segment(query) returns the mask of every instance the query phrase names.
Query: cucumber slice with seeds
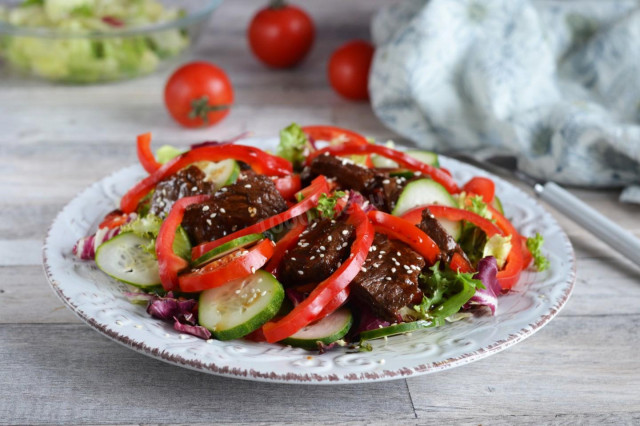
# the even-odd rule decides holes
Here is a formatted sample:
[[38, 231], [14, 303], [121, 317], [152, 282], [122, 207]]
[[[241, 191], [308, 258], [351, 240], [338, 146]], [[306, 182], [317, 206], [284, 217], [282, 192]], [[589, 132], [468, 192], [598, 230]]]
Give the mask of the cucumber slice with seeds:
[[220, 340], [230, 340], [242, 337], [256, 330], [273, 317], [278, 311], [284, 299], [284, 289], [274, 276], [265, 271], [259, 270], [254, 274], [228, 283], [223, 286], [204, 291], [200, 295], [198, 310], [199, 324], [210, 330], [215, 337]]
[[107, 241], [99, 246], [96, 252], [95, 260], [98, 267], [104, 272], [115, 279], [140, 288], [147, 289], [161, 284], [158, 269], [158, 263], [155, 255], [148, 250], [150, 240], [139, 236], [131, 232], [125, 232]]
[[389, 326], [371, 330], [364, 331], [360, 333], [360, 337], [361, 341], [365, 341], [375, 339], [401, 334], [408, 333], [420, 329], [429, 328], [434, 326], [434, 323], [428, 321], [420, 320], [419, 321], [395, 324]]
[[353, 322], [353, 318], [351, 312], [346, 308], [341, 308], [324, 318], [303, 328], [291, 336], [281, 341], [281, 343], [312, 350], [318, 348], [318, 342], [325, 344], [329, 344], [343, 338], [348, 332]]
[[[457, 202], [449, 192], [440, 184], [430, 179], [421, 179], [408, 183], [401, 193], [392, 214], [396, 216], [400, 216], [416, 207], [434, 204], [438, 204], [451, 207], [457, 207]], [[461, 229], [461, 221], [439, 220], [440, 223], [447, 232], [456, 240], [460, 239]]]
[[[429, 151], [413, 150], [409, 150], [404, 152], [409, 156], [425, 163], [431, 165], [435, 167], [439, 167], [439, 161], [438, 156], [436, 153]], [[386, 168], [397, 168], [398, 164], [394, 161], [386, 158], [379, 155], [372, 155], [372, 162], [375, 167]]]
[[258, 233], [256, 234], [252, 234], [235, 239], [226, 243], [207, 252], [193, 262], [194, 267], [198, 267], [224, 256], [235, 250], [249, 246], [264, 238], [262, 234]]
[[237, 162], [231, 159], [218, 162], [202, 161], [193, 164], [202, 170], [205, 175], [204, 181], [213, 183], [217, 189], [235, 182], [240, 174], [240, 168]]

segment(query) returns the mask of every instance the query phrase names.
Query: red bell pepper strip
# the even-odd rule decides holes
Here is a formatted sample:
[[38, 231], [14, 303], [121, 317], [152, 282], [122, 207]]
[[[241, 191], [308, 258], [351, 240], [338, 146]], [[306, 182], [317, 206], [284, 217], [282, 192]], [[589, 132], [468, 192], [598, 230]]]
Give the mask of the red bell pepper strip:
[[297, 242], [301, 233], [306, 229], [307, 225], [306, 217], [302, 214], [300, 221], [297, 222], [292, 229], [287, 232], [276, 244], [273, 255], [267, 264], [264, 269], [277, 277], [278, 272], [278, 268], [286, 252], [292, 248]]
[[368, 216], [375, 228], [376, 232], [381, 233], [405, 243], [422, 256], [432, 264], [436, 262], [440, 249], [430, 237], [420, 229], [415, 227], [414, 224], [403, 219], [380, 211], [369, 211]]
[[350, 292], [350, 288], [346, 286], [346, 288], [336, 295], [336, 297], [328, 303], [319, 315], [317, 320], [321, 320], [335, 311], [339, 308], [345, 303], [349, 296]]
[[508, 290], [518, 282], [521, 272], [526, 265], [524, 263], [521, 242], [521, 237], [513, 225], [493, 207], [489, 205], [488, 207], [492, 215], [492, 218], [496, 221], [496, 225], [502, 229], [505, 235], [510, 235], [512, 238], [512, 245], [511, 250], [507, 257], [505, 267], [497, 273], [497, 278], [503, 290]]
[[452, 255], [449, 266], [453, 271], [458, 271], [462, 273], [469, 273], [474, 272], [474, 268], [472, 266], [463, 256], [456, 252]]
[[141, 199], [148, 194], [150, 190], [154, 188], [157, 183], [169, 176], [174, 174], [183, 168], [198, 161], [220, 161], [228, 159], [233, 159], [245, 162], [252, 166], [257, 173], [269, 175], [284, 176], [292, 173], [292, 167], [290, 163], [282, 158], [276, 157], [254, 147], [238, 145], [223, 145], [219, 146], [206, 146], [190, 150], [176, 157], [164, 165], [149, 176], [138, 183], [125, 194], [121, 201], [121, 210], [127, 213], [135, 211]]
[[313, 180], [310, 186], [300, 192], [308, 195], [303, 200], [297, 203], [284, 212], [266, 219], [248, 227], [240, 230], [217, 240], [201, 244], [192, 249], [192, 260], [196, 259], [208, 251], [213, 249], [231, 240], [253, 233], [258, 233], [263, 232], [280, 224], [304, 213], [316, 205], [321, 194], [328, 192], [328, 184], [325, 177], [321, 175]]
[[491, 179], [483, 177], [477, 176], [471, 179], [463, 186], [463, 190], [468, 193], [475, 194], [481, 196], [484, 202], [488, 204], [492, 202], [494, 198], [495, 194], [495, 183]]
[[355, 226], [355, 240], [351, 247], [350, 255], [332, 275], [323, 281], [311, 292], [309, 296], [284, 317], [276, 322], [269, 322], [263, 326], [264, 334], [268, 342], [272, 343], [289, 337], [310, 323], [318, 319], [326, 308], [351, 282], [359, 272], [366, 259], [374, 237], [373, 227], [365, 213], [356, 205], [347, 220], [347, 223]]
[[[301, 128], [307, 135], [309, 137], [315, 140], [324, 140], [330, 142], [338, 140], [343, 143], [370, 144], [365, 137], [357, 133], [347, 129], [339, 128], [341, 127], [317, 125], [318, 126], [305, 126]], [[374, 167], [371, 159], [371, 155], [366, 155], [365, 160], [365, 165], [368, 167]]]
[[132, 216], [129, 214], [124, 213], [118, 209], [116, 209], [107, 214], [103, 220], [98, 226], [98, 228], [106, 228], [113, 229], [121, 226], [127, 223], [131, 220]]
[[155, 157], [150, 148], [151, 144], [151, 133], [145, 133], [137, 136], [137, 155], [140, 163], [147, 172], [151, 174], [158, 170], [162, 165], [156, 161]]
[[336, 139], [345, 138], [345, 142], [349, 143], [364, 144], [368, 144], [367, 139], [363, 136], [350, 130], [341, 128], [340, 127], [320, 125], [314, 125], [312, 126], [306, 126], [302, 127], [303, 132], [309, 137], [318, 140], [331, 141]]
[[159, 274], [163, 288], [168, 291], [178, 288], [178, 272], [184, 269], [188, 266], [188, 262], [183, 259], [174, 252], [173, 247], [176, 231], [182, 220], [186, 207], [192, 204], [201, 203], [210, 198], [208, 194], [182, 198], [175, 202], [171, 209], [169, 214], [162, 224], [160, 228], [156, 242], [156, 251], [158, 262]]
[[296, 174], [292, 174], [284, 177], [273, 178], [274, 184], [277, 190], [282, 196], [286, 200], [292, 200], [296, 193], [300, 191], [301, 187], [301, 180], [300, 175]]
[[[455, 221], [464, 220], [471, 223], [484, 231], [488, 238], [496, 234], [503, 235], [503, 231], [491, 221], [473, 212], [457, 208], [440, 205], [427, 205], [428, 208], [436, 218], [440, 218]], [[405, 213], [400, 217], [414, 224], [420, 223], [422, 218], [422, 211], [425, 209], [425, 205], [411, 210]]]
[[274, 243], [269, 239], [265, 239], [248, 249], [239, 249], [196, 270], [186, 274], [182, 275], [178, 278], [180, 290], [189, 293], [202, 291], [221, 286], [231, 281], [243, 278], [252, 274], [263, 266], [273, 254], [274, 250]]
[[310, 154], [307, 158], [307, 166], [315, 158], [326, 153], [336, 156], [352, 155], [357, 154], [361, 155], [366, 154], [376, 154], [394, 161], [402, 167], [417, 171], [429, 176], [434, 180], [444, 186], [447, 191], [451, 193], [458, 193], [460, 189], [451, 176], [439, 169], [409, 156], [404, 153], [381, 145], [371, 144], [360, 144], [348, 143], [346, 144], [326, 147]]

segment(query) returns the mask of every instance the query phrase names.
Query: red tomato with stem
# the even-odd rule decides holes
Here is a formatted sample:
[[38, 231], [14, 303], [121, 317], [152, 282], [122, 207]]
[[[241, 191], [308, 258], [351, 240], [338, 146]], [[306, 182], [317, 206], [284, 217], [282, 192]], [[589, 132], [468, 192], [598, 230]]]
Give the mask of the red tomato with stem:
[[336, 50], [331, 56], [328, 67], [328, 75], [329, 81], [334, 90], [345, 98], [353, 100], [365, 100], [369, 99], [368, 88], [368, 80], [369, 72], [374, 52], [374, 48], [371, 43], [361, 40], [355, 40], [345, 44]]
[[271, 1], [270, 6], [260, 10], [253, 18], [248, 29], [248, 39], [252, 52], [266, 65], [276, 68], [287, 68], [292, 67], [300, 63], [311, 49], [315, 35], [314, 23], [305, 11], [295, 6], [289, 5], [281, 0]]
[[218, 122], [228, 115], [234, 99], [233, 87], [226, 73], [220, 68], [210, 63], [204, 62], [193, 62], [183, 66], [174, 72], [167, 82], [164, 93], [165, 104], [172, 117], [183, 126], [192, 128], [210, 126]]

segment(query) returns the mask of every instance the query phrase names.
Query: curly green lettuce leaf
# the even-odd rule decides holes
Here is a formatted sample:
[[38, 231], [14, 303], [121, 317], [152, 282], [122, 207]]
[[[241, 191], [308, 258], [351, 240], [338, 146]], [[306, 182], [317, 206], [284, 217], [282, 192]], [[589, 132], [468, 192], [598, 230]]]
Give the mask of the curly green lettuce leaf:
[[326, 218], [332, 219], [336, 213], [336, 207], [338, 200], [344, 197], [346, 193], [342, 191], [336, 191], [330, 195], [323, 193], [319, 197], [316, 209], [320, 216]]
[[291, 162], [295, 168], [299, 168], [305, 160], [305, 156], [309, 148], [309, 142], [307, 136], [299, 125], [295, 123], [293, 123], [280, 131], [280, 141], [277, 150], [277, 155]]
[[549, 260], [542, 253], [542, 247], [544, 243], [544, 239], [542, 235], [538, 233], [533, 237], [529, 237], [526, 241], [526, 245], [531, 254], [533, 258], [534, 264], [537, 270], [541, 272], [547, 269], [550, 265]]
[[485, 289], [481, 280], [473, 278], [474, 273], [464, 273], [449, 270], [443, 271], [439, 269], [439, 262], [437, 262], [429, 269], [431, 273], [420, 275], [420, 280], [424, 293], [423, 299], [420, 305], [416, 305], [409, 312], [405, 310], [402, 315], [412, 320], [417, 320], [421, 319], [435, 322], [437, 324], [443, 323], [445, 319], [459, 312], [462, 307], [473, 297], [477, 289]]

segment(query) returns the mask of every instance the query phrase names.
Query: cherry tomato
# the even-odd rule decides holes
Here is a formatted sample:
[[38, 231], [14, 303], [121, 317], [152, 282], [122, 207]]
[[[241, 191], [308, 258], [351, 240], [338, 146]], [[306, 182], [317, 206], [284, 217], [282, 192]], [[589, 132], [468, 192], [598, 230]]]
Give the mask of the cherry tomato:
[[264, 239], [248, 250], [240, 249], [221, 258], [213, 261], [199, 269], [190, 272], [179, 277], [179, 283], [180, 289], [184, 292], [197, 292], [221, 286], [232, 280], [242, 278], [254, 273], [259, 269], [270, 259], [274, 252], [274, 248], [275, 244], [269, 239]]
[[266, 65], [276, 68], [287, 68], [300, 63], [310, 50], [314, 40], [314, 23], [305, 11], [295, 6], [285, 4], [284, 1], [272, 1], [270, 6], [259, 11], [253, 18], [248, 29], [248, 36], [249, 44], [254, 54]]
[[181, 67], [170, 77], [165, 87], [164, 98], [166, 106], [170, 114], [177, 122], [186, 127], [197, 127], [210, 126], [220, 121], [228, 114], [234, 99], [233, 89], [229, 78], [221, 68], [206, 62], [192, 62]]
[[485, 203], [490, 203], [493, 201], [495, 194], [495, 184], [491, 179], [483, 177], [476, 176], [471, 179], [463, 186], [463, 190], [468, 193], [472, 193], [481, 196]]
[[335, 91], [344, 97], [353, 100], [366, 100], [369, 98], [368, 91], [368, 79], [369, 71], [374, 51], [373, 46], [368, 42], [361, 40], [354, 40], [342, 46], [333, 53], [330, 59], [328, 69], [328, 77], [331, 85]]

